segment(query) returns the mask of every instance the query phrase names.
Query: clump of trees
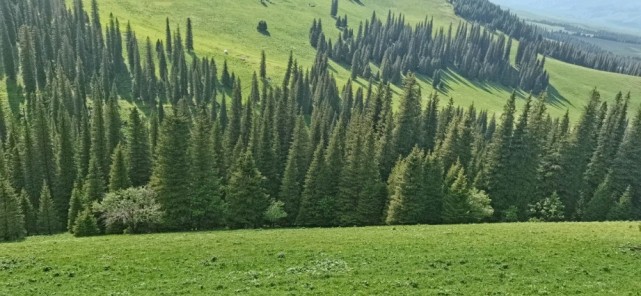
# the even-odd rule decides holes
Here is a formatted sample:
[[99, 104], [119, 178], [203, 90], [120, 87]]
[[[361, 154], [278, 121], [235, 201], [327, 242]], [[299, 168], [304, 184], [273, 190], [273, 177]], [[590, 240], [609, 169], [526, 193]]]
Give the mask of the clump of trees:
[[484, 81], [491, 81], [537, 94], [546, 90], [549, 83], [549, 76], [545, 68], [545, 58], [539, 59], [537, 48], [529, 43], [521, 41], [517, 55], [517, 67], [513, 67], [510, 60], [513, 39], [501, 35], [497, 37], [477, 23], [471, 24], [461, 23], [455, 28], [436, 28], [431, 20], [426, 19], [413, 27], [406, 23], [404, 15], [393, 15], [390, 10], [385, 21], [381, 19], [374, 13], [370, 19], [360, 23], [357, 30], [347, 27], [347, 16], [337, 18], [336, 25], [342, 31], [335, 40], [325, 38], [321, 20], [314, 20], [310, 29], [310, 42], [320, 53], [339, 63], [351, 66], [353, 80], [361, 76], [367, 79], [373, 78], [370, 62], [380, 68], [380, 74], [375, 77], [398, 85], [409, 71], [433, 77], [433, 88], [442, 89], [442, 71], [453, 69], [467, 78]]

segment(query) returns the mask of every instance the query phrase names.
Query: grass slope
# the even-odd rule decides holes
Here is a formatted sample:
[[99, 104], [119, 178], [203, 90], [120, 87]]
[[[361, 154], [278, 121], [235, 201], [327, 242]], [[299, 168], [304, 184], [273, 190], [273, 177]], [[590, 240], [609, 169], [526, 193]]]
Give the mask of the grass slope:
[[25, 242], [0, 244], [0, 295], [219, 295], [224, 294], [271, 295], [360, 295], [383, 294], [409, 295], [637, 295], [641, 287], [641, 235], [637, 223], [527, 223], [444, 226], [412, 226], [320, 229], [254, 230], [102, 237], [79, 239], [66, 235], [28, 238]]
[[[249, 79], [253, 71], [257, 71], [260, 58], [260, 51], [265, 49], [268, 59], [268, 74], [276, 84], [281, 82], [290, 49], [303, 67], [311, 67], [316, 51], [308, 44], [308, 31], [313, 18], [322, 18], [327, 36], [335, 39], [339, 31], [334, 28], [334, 21], [329, 15], [330, 1], [318, 1], [271, 0], [265, 6], [258, 1], [212, 0], [188, 0], [184, 1], [166, 0], [113, 0], [100, 2], [102, 19], [106, 22], [110, 13], [119, 18], [122, 29], [129, 20], [140, 38], [164, 39], [165, 18], [169, 17], [173, 28], [180, 25], [184, 37], [185, 19], [190, 16], [193, 20], [196, 52], [202, 56], [214, 56], [221, 67], [223, 59], [228, 59], [231, 69], [245, 80], [244, 88], [249, 89]], [[614, 74], [578, 67], [548, 58], [548, 70], [551, 76], [552, 89], [550, 94], [552, 103], [550, 111], [555, 116], [559, 116], [569, 110], [573, 119], [577, 119], [591, 90], [596, 87], [602, 91], [605, 99], [612, 100], [617, 91], [632, 92], [634, 108], [641, 102], [641, 78]], [[357, 28], [359, 22], [370, 17], [373, 10], [381, 17], [385, 17], [388, 10], [406, 15], [406, 19], [413, 23], [424, 20], [426, 16], [433, 17], [437, 26], [457, 25], [460, 20], [454, 13], [450, 5], [445, 0], [404, 0], [400, 1], [382, 0], [378, 1], [365, 1], [363, 6], [353, 1], [340, 1], [339, 15], [347, 14], [350, 26]], [[500, 112], [505, 101], [512, 91], [500, 85], [481, 83], [463, 78], [455, 73], [449, 73], [446, 88], [441, 94], [443, 101], [452, 96], [458, 104], [464, 106], [474, 103], [477, 108]], [[345, 82], [349, 76], [349, 71], [341, 66], [332, 63], [331, 67], [340, 82]], [[270, 36], [262, 35], [256, 31], [256, 23], [262, 19], [267, 20]], [[429, 77], [422, 80], [425, 97], [432, 91]], [[521, 98], [527, 97], [526, 93], [519, 93]], [[228, 49], [228, 55], [223, 54]]]

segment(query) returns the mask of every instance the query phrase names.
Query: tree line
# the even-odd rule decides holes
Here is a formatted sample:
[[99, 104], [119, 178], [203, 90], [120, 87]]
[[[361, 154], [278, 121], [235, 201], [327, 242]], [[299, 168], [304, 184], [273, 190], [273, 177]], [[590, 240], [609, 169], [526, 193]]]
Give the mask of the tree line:
[[[240, 79], [229, 72], [225, 62], [221, 76], [216, 73], [214, 60], [187, 55], [183, 42], [167, 42], [145, 54], [156, 53], [139, 67], [140, 56], [133, 45], [133, 68], [123, 57], [125, 46], [119, 47], [117, 18], [110, 20], [101, 43], [96, 0], [92, 6], [92, 18], [88, 18], [80, 0], [68, 11], [61, 1], [10, 2], [11, 17], [0, 24], [17, 23], [18, 79], [6, 78], [20, 89], [13, 99], [24, 101], [16, 114], [0, 108], [0, 229], [0, 240], [15, 240], [31, 234], [51, 234], [67, 230], [79, 235], [149, 231], [177, 231], [261, 227], [268, 224], [283, 226], [339, 226], [431, 223], [467, 223], [480, 221], [571, 220], [591, 221], [637, 219], [641, 217], [641, 112], [631, 122], [627, 115], [629, 98], [620, 94], [611, 106], [602, 101], [595, 90], [578, 124], [571, 128], [568, 115], [555, 120], [546, 113], [545, 98], [527, 100], [524, 109], [516, 111], [516, 95], [510, 97], [500, 118], [472, 107], [456, 107], [451, 99], [443, 105], [437, 95], [424, 96], [412, 71], [404, 75], [398, 111], [393, 112], [391, 84], [382, 82], [361, 88], [349, 80], [340, 91], [328, 68], [328, 55], [319, 50], [313, 66], [305, 71], [291, 55], [282, 83], [271, 83], [264, 78], [265, 67], [251, 79], [249, 94], [243, 94]], [[171, 78], [163, 78], [162, 70], [149, 70], [162, 55], [179, 57], [166, 60]], [[122, 111], [119, 101], [128, 99], [140, 106]], [[49, 31], [58, 32], [60, 42], [47, 43]], [[88, 52], [103, 52], [98, 64]], [[31, 16], [50, 14], [50, 23]], [[180, 40], [177, 29], [172, 35], [168, 40]], [[108, 74], [126, 70], [126, 77]], [[137, 217], [129, 220], [116, 218], [129, 215]], [[139, 79], [147, 87], [136, 88]], [[74, 35], [76, 47], [68, 46]]]
[[548, 32], [536, 26], [523, 21], [516, 15], [487, 0], [448, 0], [453, 6], [456, 14], [469, 21], [481, 24], [493, 30], [498, 30], [522, 42], [527, 42], [537, 53], [569, 63], [600, 70], [637, 76], [641, 76], [641, 62], [636, 59], [617, 55], [566, 34]]

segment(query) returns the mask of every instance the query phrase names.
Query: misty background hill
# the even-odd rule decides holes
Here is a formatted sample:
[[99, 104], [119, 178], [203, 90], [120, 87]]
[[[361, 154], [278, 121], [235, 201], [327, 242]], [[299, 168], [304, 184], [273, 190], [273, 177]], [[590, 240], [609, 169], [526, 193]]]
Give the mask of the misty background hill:
[[545, 19], [585, 25], [593, 28], [613, 30], [624, 33], [633, 34], [641, 36], [641, 1], [619, 0], [604, 1], [600, 0], [489, 0], [492, 2], [500, 5], [528, 18]]

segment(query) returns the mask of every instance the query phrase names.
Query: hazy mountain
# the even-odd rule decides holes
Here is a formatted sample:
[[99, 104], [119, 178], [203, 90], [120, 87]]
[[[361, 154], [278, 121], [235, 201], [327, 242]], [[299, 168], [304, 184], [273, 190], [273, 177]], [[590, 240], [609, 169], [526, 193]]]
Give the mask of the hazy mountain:
[[641, 35], [641, 1], [619, 0], [612, 0], [608, 1], [598, 0], [489, 0], [492, 2], [514, 11], [524, 16], [532, 18], [541, 18], [557, 20], [561, 20], [566, 22], [586, 25], [598, 28], [608, 28], [608, 29]]

